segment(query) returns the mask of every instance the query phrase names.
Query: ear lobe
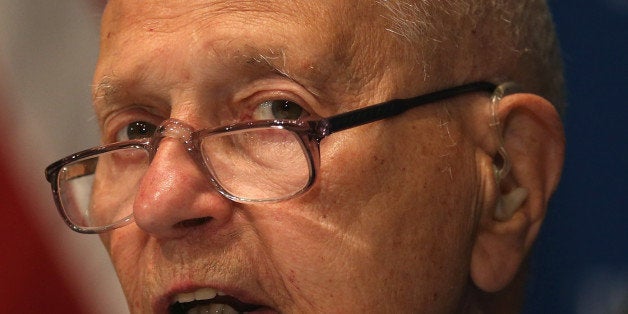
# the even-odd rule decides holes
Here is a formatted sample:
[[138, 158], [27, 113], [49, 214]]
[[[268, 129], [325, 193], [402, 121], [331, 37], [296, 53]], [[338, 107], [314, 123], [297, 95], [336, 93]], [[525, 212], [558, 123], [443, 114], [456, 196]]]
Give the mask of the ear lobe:
[[[536, 238], [545, 214], [547, 203], [559, 180], [564, 156], [564, 137], [561, 123], [557, 112], [549, 102], [538, 96], [530, 94], [513, 94], [502, 99], [497, 110], [498, 117], [501, 122], [504, 147], [510, 158], [511, 170], [502, 180], [496, 180], [492, 169], [479, 169], [485, 188], [482, 207], [483, 211], [479, 221], [476, 239], [472, 252], [470, 270], [472, 279], [477, 287], [487, 292], [495, 292], [503, 289], [513, 280]], [[495, 155], [498, 147], [491, 147], [487, 153], [490, 157]], [[486, 162], [480, 167], [487, 167]]]

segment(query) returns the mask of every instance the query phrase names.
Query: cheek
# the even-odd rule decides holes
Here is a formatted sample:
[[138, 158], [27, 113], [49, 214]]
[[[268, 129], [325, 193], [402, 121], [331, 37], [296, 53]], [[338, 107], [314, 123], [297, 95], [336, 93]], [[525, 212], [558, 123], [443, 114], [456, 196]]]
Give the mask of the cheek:
[[309, 308], [309, 312], [323, 312], [331, 307], [324, 308], [326, 303], [337, 297], [329, 294], [343, 292], [342, 286], [346, 286], [346, 276], [338, 276], [350, 272], [351, 259], [364, 254], [360, 253], [361, 245], [346, 238], [346, 234], [340, 225], [325, 214], [321, 214], [297, 202], [291, 202], [279, 209], [265, 209], [264, 217], [256, 220], [256, 228], [265, 249], [263, 260], [269, 262], [261, 267], [272, 270], [267, 281], [274, 282], [288, 292], [292, 306], [301, 310]]
[[341, 298], [371, 310], [381, 305], [382, 296], [402, 306], [419, 306], [454, 298], [461, 293], [451, 287], [463, 287], [467, 276], [466, 268], [472, 233], [472, 190], [464, 188], [473, 182], [472, 166], [455, 160], [467, 160], [464, 143], [455, 149], [447, 148], [456, 158], [442, 158], [444, 149], [441, 140], [415, 140], [420, 144], [379, 139], [352, 144], [348, 134], [346, 138], [338, 136], [331, 145], [322, 148], [322, 170], [314, 189], [276, 213], [260, 231], [266, 235], [271, 257], [286, 283], [311, 301], [313, 296], [317, 296], [321, 305]]
[[[145, 262], [149, 257], [143, 256], [148, 239], [147, 235], [143, 233], [133, 224], [121, 228], [100, 235], [102, 240], [109, 253], [127, 299], [136, 301], [144, 299], [141, 296], [149, 291], [151, 287], [144, 279], [153, 277], [145, 273], [154, 270], [151, 266]], [[137, 266], [142, 264], [142, 268]], [[134, 307], [134, 305], [129, 306]]]

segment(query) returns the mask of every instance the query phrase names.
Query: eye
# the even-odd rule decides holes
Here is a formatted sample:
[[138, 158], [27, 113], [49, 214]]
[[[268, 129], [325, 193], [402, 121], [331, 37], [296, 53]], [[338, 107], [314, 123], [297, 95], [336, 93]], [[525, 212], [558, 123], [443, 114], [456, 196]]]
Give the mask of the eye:
[[116, 133], [116, 141], [124, 141], [145, 138], [151, 137], [154, 133], [157, 127], [157, 126], [151, 123], [144, 121], [136, 121], [128, 124]]
[[296, 120], [307, 116], [307, 112], [298, 104], [294, 102], [287, 100], [268, 100], [263, 102], [257, 107], [253, 113], [253, 118], [257, 120]]

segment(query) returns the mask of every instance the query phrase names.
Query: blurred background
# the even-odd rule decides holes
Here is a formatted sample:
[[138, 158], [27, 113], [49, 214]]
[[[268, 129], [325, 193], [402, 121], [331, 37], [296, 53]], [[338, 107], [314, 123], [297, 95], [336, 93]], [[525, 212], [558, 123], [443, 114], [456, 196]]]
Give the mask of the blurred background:
[[567, 152], [564, 171], [559, 189], [551, 202], [531, 264], [526, 313], [628, 313], [628, 128], [628, 103], [626, 95], [628, 84], [628, 0], [582, 0], [560, 1], [549, 1], [553, 12], [557, 30], [562, 45], [568, 93], [568, 106], [564, 119], [567, 141]]
[[[0, 209], [0, 313], [68, 312], [73, 313], [127, 313], [124, 299], [107, 256], [97, 236], [72, 233], [57, 215], [43, 171], [49, 163], [70, 153], [98, 144], [98, 138], [90, 103], [90, 81], [97, 55], [99, 17], [103, 1], [91, 0], [0, 0], [0, 131], [4, 135], [0, 145]], [[552, 202], [530, 265], [530, 275], [525, 313], [628, 313], [628, 132], [625, 128], [628, 120], [628, 103], [624, 94], [628, 88], [628, 0], [568, 1], [550, 1], [564, 53], [569, 105], [564, 119], [567, 136], [567, 157], [561, 185]]]

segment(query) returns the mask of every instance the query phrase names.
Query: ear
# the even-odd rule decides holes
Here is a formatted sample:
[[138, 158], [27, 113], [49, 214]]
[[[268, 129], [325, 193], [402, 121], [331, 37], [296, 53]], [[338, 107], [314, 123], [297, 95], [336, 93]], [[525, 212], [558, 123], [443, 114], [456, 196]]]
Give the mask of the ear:
[[486, 292], [495, 292], [503, 289], [512, 281], [533, 244], [545, 215], [547, 203], [559, 181], [564, 155], [564, 136], [559, 115], [551, 104], [540, 96], [529, 94], [515, 94], [504, 97], [500, 102], [496, 112], [502, 127], [503, 144], [509, 157], [512, 169], [500, 180], [496, 179], [492, 167], [501, 165], [494, 140], [490, 147], [485, 147], [485, 158], [479, 161], [480, 173], [483, 189], [480, 207], [481, 211], [475, 243], [472, 250], [470, 270], [471, 278], [477, 287]]

